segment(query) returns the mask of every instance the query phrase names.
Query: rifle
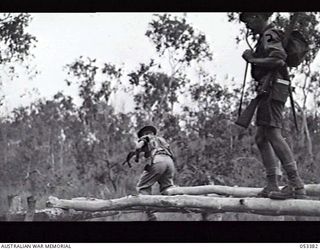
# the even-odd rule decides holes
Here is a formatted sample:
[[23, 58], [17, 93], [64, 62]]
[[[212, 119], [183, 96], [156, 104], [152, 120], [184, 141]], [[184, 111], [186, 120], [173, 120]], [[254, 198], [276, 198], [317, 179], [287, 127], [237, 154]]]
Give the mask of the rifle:
[[[242, 108], [242, 104], [244, 95], [244, 91], [245, 87], [247, 74], [248, 68], [249, 63], [247, 61], [246, 64], [245, 70], [243, 83], [241, 95], [239, 108], [238, 111], [238, 116], [242, 115], [241, 114]], [[249, 32], [248, 28], [246, 34], [245, 39], [250, 49], [253, 50], [253, 49], [250, 44], [248, 40]]]
[[242, 111], [242, 106], [244, 94], [245, 85], [246, 81], [246, 79], [248, 68], [249, 63], [247, 62], [246, 61], [245, 73], [243, 83], [241, 95], [239, 107], [238, 112], [238, 116], [240, 116]]
[[137, 150], [133, 151], [132, 151], [128, 153], [126, 159], [122, 164], [123, 165], [125, 165], [127, 163], [130, 169], [132, 166], [130, 162], [131, 159], [133, 159], [131, 158], [135, 156], [136, 158], [135, 157], [135, 162], [139, 162], [139, 151], [138, 153]]
[[145, 143], [143, 147], [135, 150], [128, 153], [126, 159], [122, 164], [123, 165], [128, 164], [129, 168], [133, 167], [132, 166], [130, 162], [130, 161], [135, 155], [135, 162], [138, 163], [140, 158], [140, 153], [143, 152], [144, 152], [145, 159], [146, 158], [150, 157], [150, 152], [149, 147], [147, 143]]
[[[265, 96], [265, 92], [266, 93], [269, 86], [270, 80], [271, 75], [274, 75], [272, 71], [266, 78], [263, 83], [261, 88], [262, 92], [258, 94], [255, 98], [251, 100], [249, 104], [242, 114], [241, 113], [242, 100], [243, 94], [242, 94], [240, 102], [240, 106], [237, 120], [234, 123], [245, 128], [248, 128], [254, 115], [255, 111], [259, 104], [261, 99]], [[286, 47], [287, 42], [288, 44], [288, 39], [289, 35], [293, 30], [294, 26], [297, 21], [298, 17], [298, 13], [297, 12], [293, 14], [292, 20], [284, 35], [283, 42], [284, 47]], [[293, 103], [293, 99], [292, 94], [291, 85], [289, 85], [289, 93], [291, 104], [291, 105], [295, 105]], [[295, 123], [297, 130], [298, 130], [295, 113], [294, 106], [292, 106]], [[244, 80], [243, 87], [244, 88], [247, 71], [247, 66], [246, 68]]]
[[249, 104], [241, 115], [240, 114], [235, 122], [235, 124], [236, 124], [245, 128], [248, 128], [254, 115], [256, 109], [260, 101], [260, 97], [258, 95], [257, 97], [251, 100]]
[[251, 100], [249, 104], [243, 112], [241, 115], [241, 113], [239, 114], [237, 119], [235, 122], [236, 124], [245, 128], [248, 128], [254, 115], [255, 111], [259, 104], [261, 99], [265, 97], [268, 92], [267, 90], [269, 83], [271, 80], [271, 76], [273, 76], [273, 72], [270, 72], [265, 78], [261, 88], [262, 90], [255, 98]]

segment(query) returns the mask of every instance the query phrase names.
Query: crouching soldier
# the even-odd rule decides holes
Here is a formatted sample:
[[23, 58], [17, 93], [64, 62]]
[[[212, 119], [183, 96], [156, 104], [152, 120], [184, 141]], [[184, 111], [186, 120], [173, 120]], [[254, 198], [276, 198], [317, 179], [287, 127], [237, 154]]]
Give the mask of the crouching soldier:
[[[150, 161], [145, 167], [143, 172], [138, 182], [137, 186], [137, 190], [139, 194], [144, 195], [151, 195], [152, 187], [157, 181], [160, 186], [160, 190], [161, 194], [166, 194], [166, 190], [174, 185], [173, 180], [175, 169], [172, 153], [169, 145], [163, 137], [157, 136], [157, 131], [155, 127], [151, 126], [144, 126], [137, 134], [138, 138], [139, 138], [136, 144], [136, 152], [144, 152], [145, 157], [149, 159]], [[150, 210], [147, 214], [149, 220], [156, 220], [155, 216]]]

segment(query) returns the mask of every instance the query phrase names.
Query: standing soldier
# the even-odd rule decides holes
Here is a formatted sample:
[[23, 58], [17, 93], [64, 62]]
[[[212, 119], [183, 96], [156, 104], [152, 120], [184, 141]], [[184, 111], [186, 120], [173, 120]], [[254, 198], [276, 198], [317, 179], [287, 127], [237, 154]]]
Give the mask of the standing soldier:
[[[173, 180], [175, 169], [173, 158], [173, 155], [170, 149], [169, 145], [163, 137], [157, 136], [157, 131], [155, 127], [151, 126], [144, 126], [137, 134], [139, 139], [136, 145], [136, 153], [144, 152], [146, 158], [150, 159], [150, 162], [145, 167], [143, 172], [137, 185], [137, 190], [139, 194], [146, 195], [151, 195], [152, 187], [157, 181], [160, 186], [160, 190], [161, 194], [166, 194], [167, 189], [173, 186]], [[149, 220], [156, 220], [155, 216], [152, 212], [148, 211], [147, 214]]]
[[[267, 185], [263, 189], [258, 196], [263, 197], [268, 197], [275, 199], [304, 198], [305, 194], [304, 184], [299, 176], [295, 159], [291, 150], [281, 133], [284, 106], [289, 94], [289, 75], [286, 60], [287, 55], [283, 46], [280, 34], [268, 20], [273, 12], [242, 12], [239, 17], [241, 21], [245, 23], [247, 28], [251, 30], [254, 35], [258, 35], [259, 37], [254, 51], [250, 50], [245, 50], [242, 56], [247, 62], [251, 64], [251, 73], [254, 80], [258, 82], [258, 94], [262, 95], [257, 110], [257, 115], [256, 119], [257, 129], [255, 140], [259, 149], [266, 172]], [[281, 190], [279, 190], [276, 173], [277, 164], [276, 155], [280, 160], [288, 179], [288, 185]]]

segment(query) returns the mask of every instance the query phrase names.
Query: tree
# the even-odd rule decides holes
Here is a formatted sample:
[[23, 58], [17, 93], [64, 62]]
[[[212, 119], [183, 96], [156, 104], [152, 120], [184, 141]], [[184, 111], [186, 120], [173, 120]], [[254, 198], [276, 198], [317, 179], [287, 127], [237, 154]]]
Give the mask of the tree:
[[81, 55], [80, 58], [75, 60], [75, 62], [69, 64], [65, 67], [68, 71], [68, 75], [72, 77], [71, 81], [67, 79], [67, 85], [71, 85], [73, 83], [79, 85], [79, 95], [83, 100], [82, 104], [80, 108], [80, 116], [81, 120], [85, 122], [89, 127], [91, 126], [90, 121], [94, 120], [98, 112], [98, 106], [99, 102], [103, 100], [108, 103], [111, 93], [111, 92], [116, 90], [116, 85], [112, 86], [112, 81], [116, 80], [116, 83], [120, 84], [119, 78], [121, 77], [121, 69], [117, 69], [114, 65], [105, 63], [103, 66], [99, 66], [95, 59], [87, 58], [84, 59]]
[[[145, 82], [149, 82], [154, 81], [153, 86], [161, 88], [162, 94], [153, 103], [156, 113], [153, 118], [158, 123], [161, 119], [161, 113], [173, 112], [174, 105], [177, 101], [177, 96], [176, 92], [184, 86], [185, 84], [183, 69], [188, 66], [193, 62], [199, 62], [207, 59], [212, 60], [212, 55], [204, 34], [195, 30], [190, 24], [188, 24], [185, 17], [174, 17], [169, 14], [162, 15], [154, 15], [154, 19], [149, 23], [149, 27], [145, 34], [155, 46], [157, 52], [160, 58], [165, 57], [168, 61], [170, 68], [170, 74], [166, 75], [162, 73], [150, 73], [144, 78]], [[150, 70], [152, 66], [155, 66], [153, 59], [149, 65], [142, 65], [138, 73], [134, 73], [130, 75], [134, 84], [139, 85], [139, 76], [140, 76]], [[162, 69], [161, 64], [159, 63], [157, 68]], [[143, 83], [142, 87], [146, 87]]]
[[[15, 72], [17, 62], [18, 63], [23, 63], [27, 58], [31, 56], [31, 48], [34, 47], [37, 41], [36, 37], [27, 32], [26, 30], [29, 24], [32, 19], [30, 14], [23, 13], [19, 14], [4, 13], [0, 15], [0, 65], [5, 66], [9, 69], [8, 74], [12, 76]], [[27, 64], [25, 69], [30, 70]]]
[[[129, 74], [130, 79], [130, 84], [134, 86], [138, 86], [143, 87], [141, 91], [134, 95], [134, 101], [136, 105], [135, 109], [144, 120], [149, 121], [163, 121], [166, 116], [173, 110], [173, 105], [178, 102], [178, 96], [180, 88], [186, 85], [186, 79], [183, 77], [177, 77], [179, 76], [173, 78], [164, 73], [160, 72], [152, 72], [151, 69], [154, 65], [152, 60], [149, 65], [141, 64], [140, 68], [137, 72], [133, 72]], [[163, 102], [163, 97], [168, 94], [168, 102]], [[170, 92], [169, 95], [166, 91], [170, 87]]]
[[110, 106], [109, 99], [111, 94], [116, 92], [118, 87], [121, 83], [122, 69], [118, 68], [112, 64], [106, 63], [99, 65], [95, 59], [85, 58], [81, 57], [74, 62], [66, 66], [70, 78], [66, 80], [68, 85], [73, 84], [78, 84], [79, 88], [79, 95], [82, 100], [82, 103], [79, 109], [79, 116], [81, 124], [77, 132], [77, 136], [74, 140], [74, 148], [73, 152], [80, 176], [91, 185], [93, 190], [98, 187], [97, 183], [104, 186], [109, 186], [114, 193], [120, 195], [126, 192], [125, 188], [126, 182], [130, 180], [127, 175], [128, 169], [121, 165], [132, 144], [128, 135], [132, 125], [131, 117], [123, 114], [115, 114], [114, 107]]

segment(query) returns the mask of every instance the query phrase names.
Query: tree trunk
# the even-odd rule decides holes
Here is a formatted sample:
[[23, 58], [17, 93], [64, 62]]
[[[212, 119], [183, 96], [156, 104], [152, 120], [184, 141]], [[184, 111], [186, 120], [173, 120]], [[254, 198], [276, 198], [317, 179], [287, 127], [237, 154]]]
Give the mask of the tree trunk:
[[27, 198], [27, 212], [25, 216], [24, 221], [32, 221], [34, 220], [35, 210], [36, 200], [33, 195], [28, 197]]
[[[313, 147], [311, 138], [310, 133], [307, 122], [307, 115], [305, 110], [303, 110], [302, 113], [302, 120], [301, 133], [303, 142], [306, 141], [306, 146], [308, 154], [308, 158], [309, 156], [313, 161]], [[305, 133], [305, 137], [304, 135]]]
[[64, 141], [62, 140], [59, 142], [61, 143], [60, 146], [60, 153], [59, 151], [60, 157], [60, 170], [62, 170], [64, 166]]
[[[304, 84], [302, 88], [303, 94], [303, 105], [301, 110], [302, 112], [302, 126], [301, 130], [303, 141], [305, 138], [306, 142], [307, 149], [310, 159], [311, 157], [312, 163], [313, 161], [313, 154], [312, 143], [310, 135], [310, 133], [307, 122], [307, 110], [306, 106], [307, 100], [308, 94], [307, 96], [308, 80], [310, 76], [310, 64], [308, 67], [308, 71], [309, 72], [305, 73], [305, 79]], [[304, 134], [303, 134], [304, 132], [306, 136], [304, 139]]]
[[162, 209], [181, 210], [192, 212], [194, 211], [199, 212], [222, 213], [226, 212], [247, 213], [278, 216], [283, 215], [320, 216], [320, 201], [312, 200], [294, 200], [294, 199], [278, 201], [265, 198], [223, 198], [199, 196], [191, 196], [187, 195], [175, 196], [147, 195], [141, 195], [139, 196], [130, 196], [117, 199], [109, 200], [76, 199], [70, 200], [59, 199], [55, 197], [49, 197], [47, 204], [52, 207], [78, 210], [79, 211], [89, 211], [94, 212], [98, 211], [127, 210], [135, 210], [144, 211], [147, 209], [157, 210], [158, 208]]
[[37, 187], [36, 189], [36, 184], [38, 180], [37, 178], [39, 171], [37, 170], [33, 170], [30, 172], [28, 172], [26, 179], [28, 190], [30, 195], [27, 198], [27, 212], [25, 217], [25, 221], [33, 221], [33, 217], [35, 212], [36, 204], [36, 193]]
[[[262, 190], [262, 188], [242, 187], [233, 187], [217, 185], [206, 185], [204, 186], [181, 187], [173, 187], [167, 190], [167, 195], [181, 195], [185, 194], [192, 195], [217, 194], [226, 196], [241, 197], [256, 197], [258, 193]], [[320, 196], [320, 184], [308, 184], [310, 185], [305, 185], [305, 188], [308, 196]]]
[[21, 197], [20, 197], [16, 195], [9, 195], [7, 196], [8, 202], [8, 210], [6, 216], [2, 220], [10, 221], [14, 220], [14, 214], [18, 213], [22, 210]]

